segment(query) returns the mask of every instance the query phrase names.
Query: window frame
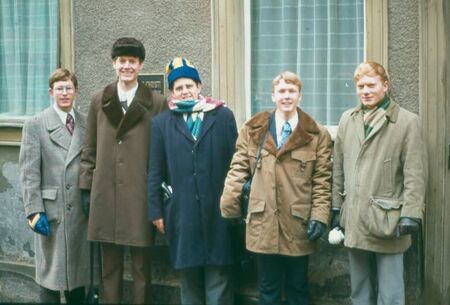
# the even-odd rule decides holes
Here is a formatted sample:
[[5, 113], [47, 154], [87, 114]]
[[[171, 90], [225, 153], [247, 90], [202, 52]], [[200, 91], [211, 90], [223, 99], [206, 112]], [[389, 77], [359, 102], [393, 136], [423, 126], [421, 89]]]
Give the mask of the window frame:
[[[74, 64], [73, 55], [73, 0], [59, 0], [59, 16], [60, 14], [59, 25], [59, 66], [73, 71]], [[22, 117], [6, 118], [0, 118], [0, 146], [21, 146], [22, 128], [27, 116]]]
[[[240, 126], [251, 116], [250, 93], [250, 61], [250, 0], [238, 1], [231, 1], [211, 0], [212, 30], [212, 95], [226, 101], [234, 112], [238, 125]], [[388, 0], [364, 0], [364, 42], [365, 50], [364, 59], [376, 61], [387, 67], [388, 61]], [[333, 136], [337, 126], [327, 126]]]

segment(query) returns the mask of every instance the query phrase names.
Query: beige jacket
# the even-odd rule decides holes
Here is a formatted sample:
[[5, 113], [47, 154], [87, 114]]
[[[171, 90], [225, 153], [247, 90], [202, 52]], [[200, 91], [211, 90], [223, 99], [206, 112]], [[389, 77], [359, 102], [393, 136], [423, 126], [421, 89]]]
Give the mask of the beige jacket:
[[[315, 242], [308, 241], [306, 233], [308, 219], [317, 220], [323, 223], [328, 224], [331, 199], [331, 163], [330, 159], [331, 151], [331, 139], [326, 129], [314, 121], [309, 115], [298, 109], [299, 123], [282, 148], [277, 150], [273, 134], [268, 132], [263, 148], [260, 162], [257, 166], [253, 179], [249, 203], [249, 209], [247, 218], [246, 245], [248, 250], [259, 253], [278, 254], [293, 256], [299, 256], [311, 254], [315, 249]], [[270, 113], [264, 112], [256, 115], [246, 123], [239, 135], [236, 146], [237, 150], [233, 158], [231, 168], [227, 176], [221, 202], [221, 208], [222, 216], [228, 218], [239, 217], [241, 213], [240, 202], [240, 195], [243, 184], [250, 175], [250, 171], [254, 168], [259, 140], [268, 129]]]
[[420, 120], [418, 116], [402, 108], [392, 100], [387, 110], [385, 123], [377, 129], [374, 129], [368, 137], [364, 138], [363, 114], [360, 106], [349, 110], [343, 114], [340, 122], [334, 147], [333, 184], [333, 206], [341, 208], [341, 224], [345, 231], [345, 239], [344, 243], [347, 247], [385, 253], [399, 253], [405, 251], [412, 243], [409, 235], [398, 238], [394, 237], [394, 231], [400, 216], [423, 219], [427, 171], [425, 155], [426, 148], [421, 135]]

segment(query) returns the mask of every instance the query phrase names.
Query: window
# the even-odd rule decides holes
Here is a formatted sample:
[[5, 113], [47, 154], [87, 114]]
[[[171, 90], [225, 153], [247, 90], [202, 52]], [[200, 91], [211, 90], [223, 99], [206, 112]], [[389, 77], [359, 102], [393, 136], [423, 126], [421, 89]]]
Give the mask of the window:
[[282, 71], [289, 70], [300, 75], [303, 83], [303, 98], [300, 107], [324, 125], [337, 125], [343, 111], [355, 105], [357, 101], [353, 81], [353, 73], [355, 68], [364, 58], [364, 0], [322, 0], [318, 1], [300, 0], [252, 0], [250, 5], [251, 23], [251, 76], [251, 88], [250, 95], [252, 115], [261, 110], [270, 110], [275, 107], [271, 99], [271, 80]]
[[48, 78], [50, 74], [58, 65], [59, 35], [59, 0], [41, 0], [37, 1], [19, 0], [1, 0], [0, 7], [0, 118], [11, 118], [34, 114], [42, 110], [50, 105], [50, 99], [48, 93]]

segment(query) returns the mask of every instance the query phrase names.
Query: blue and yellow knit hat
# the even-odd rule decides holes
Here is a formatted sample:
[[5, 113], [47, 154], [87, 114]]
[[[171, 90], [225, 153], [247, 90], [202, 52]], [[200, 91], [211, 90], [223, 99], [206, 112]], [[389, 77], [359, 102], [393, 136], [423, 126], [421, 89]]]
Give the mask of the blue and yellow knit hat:
[[169, 89], [172, 90], [174, 81], [180, 78], [188, 78], [192, 79], [197, 82], [201, 83], [200, 75], [199, 75], [198, 71], [194, 65], [189, 62], [186, 58], [176, 57], [170, 61], [167, 65], [165, 70], [167, 75], [168, 85]]

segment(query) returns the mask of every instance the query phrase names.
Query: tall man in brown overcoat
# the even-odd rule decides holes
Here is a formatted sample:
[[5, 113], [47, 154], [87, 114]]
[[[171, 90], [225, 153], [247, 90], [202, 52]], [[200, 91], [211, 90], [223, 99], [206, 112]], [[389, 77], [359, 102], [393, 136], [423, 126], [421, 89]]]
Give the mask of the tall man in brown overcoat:
[[102, 255], [103, 302], [119, 304], [122, 298], [123, 258], [125, 246], [129, 246], [132, 260], [133, 290], [133, 304], [149, 303], [150, 267], [149, 247], [152, 242], [152, 226], [147, 217], [146, 184], [146, 175], [151, 122], [153, 116], [167, 107], [163, 97], [153, 92], [137, 79], [145, 58], [145, 49], [141, 42], [133, 38], [120, 38], [113, 44], [111, 55], [118, 80], [102, 89], [93, 97], [88, 114], [86, 136], [81, 161], [80, 188], [82, 192], [82, 199], [85, 209], [89, 214], [88, 240], [100, 242]]

